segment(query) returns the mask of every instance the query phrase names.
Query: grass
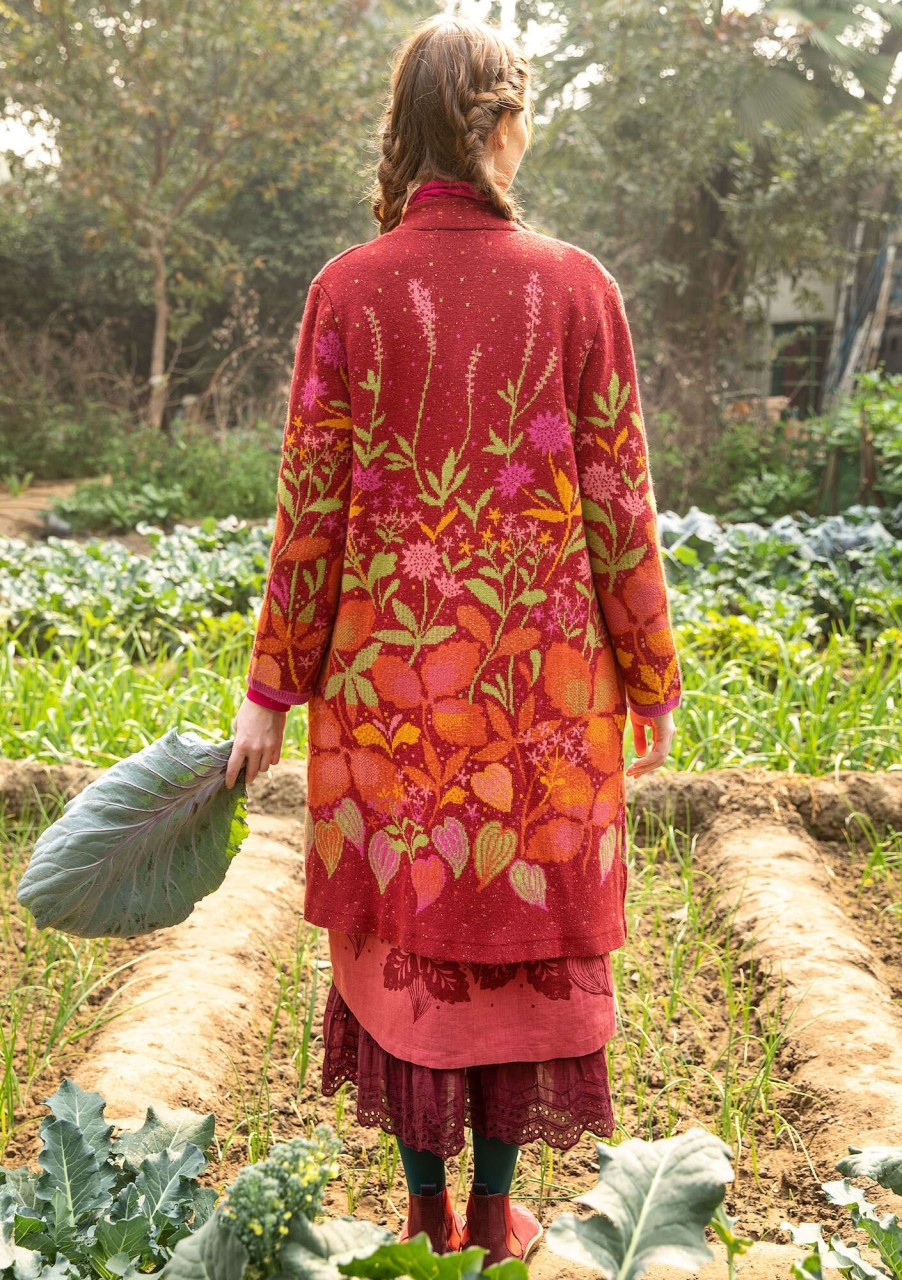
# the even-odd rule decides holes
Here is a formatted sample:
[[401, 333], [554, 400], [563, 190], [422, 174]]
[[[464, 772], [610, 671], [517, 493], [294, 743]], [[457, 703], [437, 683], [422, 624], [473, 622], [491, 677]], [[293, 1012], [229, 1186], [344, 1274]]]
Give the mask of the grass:
[[124, 1012], [123, 996], [131, 985], [122, 978], [134, 961], [113, 964], [109, 939], [78, 940], [55, 930], [39, 931], [31, 915], [17, 904], [14, 896], [37, 833], [57, 817], [63, 804], [50, 802], [38, 805], [34, 811], [16, 819], [0, 810], [0, 903], [0, 945], [4, 976], [0, 1001], [0, 1159], [26, 1123], [17, 1119], [29, 1111], [33, 1087], [44, 1071], [106, 1023]]
[[[902, 647], [868, 640], [860, 650], [838, 634], [820, 651], [768, 639], [766, 659], [746, 650], [696, 654], [688, 634], [678, 640], [684, 679], [684, 700], [674, 715], [677, 728], [668, 765], [682, 771], [751, 766], [795, 773], [823, 774], [838, 770], [874, 770], [898, 767], [898, 744], [902, 729]], [[8, 691], [6, 714], [0, 727], [0, 753], [10, 758], [55, 761], [77, 758], [98, 766], [108, 765], [142, 747], [176, 725], [211, 736], [231, 737], [231, 721], [243, 697], [253, 632], [252, 619], [246, 625], [217, 628], [207, 635], [184, 636], [174, 653], [133, 665], [121, 650], [104, 654], [102, 631], [84, 624], [71, 649], [53, 654], [9, 639], [0, 654], [0, 686]], [[304, 756], [306, 752], [306, 710], [288, 714], [284, 755]]]

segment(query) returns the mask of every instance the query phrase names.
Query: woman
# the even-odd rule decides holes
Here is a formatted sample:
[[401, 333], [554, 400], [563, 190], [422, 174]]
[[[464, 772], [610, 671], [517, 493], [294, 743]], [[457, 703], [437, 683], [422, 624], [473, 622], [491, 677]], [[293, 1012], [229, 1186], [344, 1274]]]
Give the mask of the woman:
[[[409, 1186], [407, 1236], [425, 1230], [440, 1253], [476, 1243], [488, 1250], [484, 1264], [530, 1253], [543, 1231], [533, 1214], [509, 1195], [520, 1144], [541, 1139], [566, 1150], [586, 1131], [611, 1137], [614, 1127], [604, 1046], [615, 1030], [610, 955], [626, 938], [624, 727], [629, 709], [643, 774], [666, 761], [681, 693], [631, 341], [618, 284], [597, 259], [577, 247], [528, 229], [509, 190], [531, 133], [528, 62], [492, 25], [439, 15], [418, 25], [395, 59], [373, 204], [380, 234], [331, 258], [310, 286], [295, 359], [269, 574], [227, 777], [230, 786], [244, 765], [248, 783], [279, 760], [287, 708], [310, 702], [305, 919], [329, 930], [334, 979], [324, 1019], [324, 1094], [353, 1079], [360, 1122], [396, 1134]], [[465, 1221], [450, 1204], [443, 1160], [463, 1147], [465, 1123], [473, 1129], [474, 1179]]]

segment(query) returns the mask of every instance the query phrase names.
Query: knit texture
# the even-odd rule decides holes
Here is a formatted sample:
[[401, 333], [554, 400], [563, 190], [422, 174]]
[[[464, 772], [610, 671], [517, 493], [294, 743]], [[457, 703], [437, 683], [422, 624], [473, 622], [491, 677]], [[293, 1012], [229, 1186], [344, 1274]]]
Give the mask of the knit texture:
[[297, 348], [278, 484], [277, 517], [266, 590], [249, 667], [249, 688], [282, 705], [309, 703], [306, 919], [324, 927], [369, 933], [431, 958], [496, 963], [611, 952], [625, 941], [626, 827], [623, 739], [628, 703], [640, 714], [659, 715], [679, 704], [682, 680], [671, 625], [632, 342], [619, 286], [594, 255], [517, 225], [476, 197], [445, 192], [409, 205], [399, 227], [328, 261], [310, 285]]

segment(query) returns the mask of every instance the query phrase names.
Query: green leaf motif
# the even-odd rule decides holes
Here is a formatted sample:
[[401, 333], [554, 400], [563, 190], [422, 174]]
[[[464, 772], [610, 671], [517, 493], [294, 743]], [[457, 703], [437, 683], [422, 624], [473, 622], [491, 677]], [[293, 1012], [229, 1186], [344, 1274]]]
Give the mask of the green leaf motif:
[[696, 1270], [713, 1256], [705, 1241], [705, 1228], [725, 1194], [726, 1183], [734, 1177], [729, 1161], [731, 1149], [713, 1134], [696, 1126], [674, 1137], [650, 1142], [635, 1138], [611, 1147], [596, 1143], [601, 1177], [595, 1188], [575, 1198], [595, 1211], [591, 1219], [581, 1220], [571, 1213], [560, 1214], [547, 1230], [547, 1247], [567, 1258], [621, 1280], [638, 1280], [654, 1263]]
[[375, 582], [393, 573], [396, 567], [397, 557], [395, 553], [380, 552], [373, 556], [367, 572], [367, 580], [370, 590], [374, 586]]
[[278, 500], [285, 509], [292, 520], [296, 520], [296, 508], [294, 496], [291, 492], [284, 478], [280, 474], [277, 484], [277, 492]]
[[196, 902], [219, 887], [248, 830], [246, 819], [246, 791], [243, 771], [233, 789], [225, 788], [225, 772], [233, 742], [209, 743], [192, 733], [180, 734], [175, 728], [140, 751], [115, 764], [68, 802], [61, 817], [40, 835], [18, 888], [18, 901], [30, 910], [40, 928], [52, 927], [81, 937], [135, 936], [182, 922], [191, 913]]
[[413, 634], [416, 634], [418, 630], [418, 622], [413, 612], [408, 606], [397, 600], [392, 600], [392, 609], [399, 623]]
[[493, 609], [497, 613], [501, 615], [503, 611], [501, 601], [495, 588], [482, 577], [465, 579], [465, 584], [476, 598]]

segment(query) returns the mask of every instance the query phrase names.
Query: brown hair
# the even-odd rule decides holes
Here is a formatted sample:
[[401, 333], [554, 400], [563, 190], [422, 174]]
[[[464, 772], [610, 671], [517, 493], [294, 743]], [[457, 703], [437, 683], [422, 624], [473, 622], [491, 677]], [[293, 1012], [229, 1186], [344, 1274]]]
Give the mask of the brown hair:
[[[491, 23], [440, 14], [421, 21], [393, 56], [389, 98], [377, 135], [381, 156], [370, 198], [381, 235], [397, 226], [415, 187], [429, 180], [468, 181], [490, 198], [497, 210], [507, 218], [526, 227], [519, 204], [492, 176], [486, 143], [504, 113], [526, 110], [529, 79], [529, 60]], [[527, 112], [527, 137], [532, 138], [532, 114]]]

